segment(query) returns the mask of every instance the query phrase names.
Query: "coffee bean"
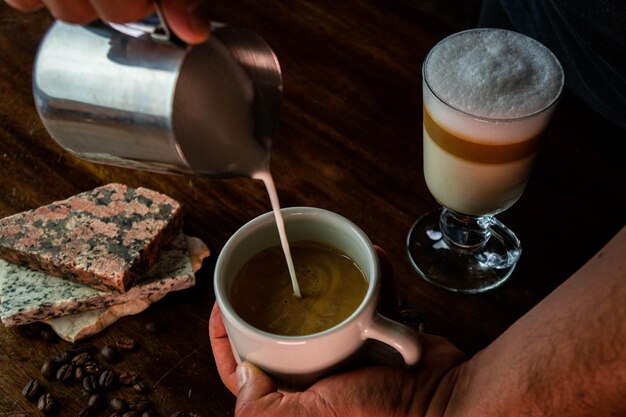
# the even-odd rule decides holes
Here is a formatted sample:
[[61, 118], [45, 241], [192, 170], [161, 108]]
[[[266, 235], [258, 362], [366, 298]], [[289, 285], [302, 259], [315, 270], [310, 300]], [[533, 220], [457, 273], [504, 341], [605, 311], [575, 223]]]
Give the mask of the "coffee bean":
[[132, 388], [136, 391], [140, 393], [144, 393], [144, 394], [149, 392], [149, 388], [148, 386], [141, 378], [137, 377], [134, 381], [132, 385]]
[[123, 337], [116, 340], [116, 347], [123, 350], [131, 350], [135, 349], [136, 345], [136, 344], [135, 340], [129, 337]]
[[160, 417], [160, 414], [156, 411], [152, 409], [150, 409], [143, 412], [141, 417]]
[[123, 412], [122, 417], [138, 417], [141, 415], [136, 411], [128, 411], [124, 413]]
[[116, 375], [113, 371], [109, 370], [104, 370], [101, 374], [98, 381], [101, 388], [108, 389], [110, 388], [114, 385], [117, 379]]
[[77, 414], [77, 416], [75, 417], [91, 417], [95, 415], [95, 414], [94, 410], [88, 407], [83, 409]]
[[122, 417], [122, 413], [121, 415], [119, 412], [115, 412], [108, 417]]
[[48, 360], [42, 365], [41, 372], [42, 376], [49, 380], [53, 379], [56, 377], [57, 367], [57, 363], [52, 360]]
[[74, 369], [74, 380], [78, 382], [81, 382], [84, 378], [86, 375], [84, 368], [79, 366]]
[[122, 399], [117, 397], [112, 399], [109, 403], [110, 407], [117, 412], [122, 412], [127, 411], [128, 407], [127, 403]]
[[120, 374], [119, 379], [120, 383], [124, 385], [132, 385], [137, 378], [138, 378], [138, 374], [135, 372], [131, 371], [127, 371]]
[[106, 398], [104, 395], [96, 393], [91, 395], [88, 400], [88, 407], [96, 411], [102, 410], [106, 406], [107, 402]]
[[7, 416], [8, 417], [28, 417], [28, 415], [24, 413], [12, 413]]
[[150, 333], [157, 333], [161, 330], [161, 326], [157, 323], [153, 321], [150, 321], [146, 323], [144, 327], [146, 331], [147, 331]]
[[47, 415], [54, 414], [57, 410], [58, 406], [56, 401], [50, 393], [45, 393], [39, 397], [38, 403], [37, 405], [39, 410], [43, 413]]
[[82, 383], [83, 387], [88, 393], [92, 393], [98, 390], [99, 387], [98, 382], [94, 376], [92, 375], [88, 375], [83, 379]]
[[176, 411], [170, 416], [173, 417], [189, 417], [189, 414], [186, 412], [180, 411]]
[[39, 397], [42, 387], [40, 383], [37, 379], [32, 379], [25, 385], [22, 391], [22, 395], [29, 400], [34, 401]]
[[56, 379], [61, 382], [66, 384], [70, 382], [73, 378], [74, 374], [74, 369], [72, 364], [63, 364], [57, 371], [56, 375]]
[[81, 352], [76, 355], [72, 358], [71, 363], [76, 366], [83, 366], [90, 358], [90, 353], [88, 352]]
[[100, 353], [104, 359], [108, 362], [113, 363], [117, 362], [121, 359], [121, 355], [117, 349], [112, 346], [108, 345], [106, 345], [101, 348]]
[[151, 408], [152, 404], [150, 400], [146, 398], [137, 397], [131, 399], [128, 404], [131, 409], [131, 410], [143, 412]]
[[101, 368], [96, 362], [92, 361], [87, 361], [83, 366], [85, 373], [93, 375], [99, 375], [101, 372]]

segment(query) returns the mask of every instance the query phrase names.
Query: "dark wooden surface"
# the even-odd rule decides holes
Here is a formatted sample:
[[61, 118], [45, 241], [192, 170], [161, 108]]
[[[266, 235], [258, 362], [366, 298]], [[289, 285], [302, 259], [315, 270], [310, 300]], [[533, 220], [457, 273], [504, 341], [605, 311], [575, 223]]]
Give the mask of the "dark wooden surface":
[[[283, 206], [316, 206], [335, 211], [354, 221], [378, 244], [388, 250], [395, 272], [393, 283], [399, 295], [396, 305], [424, 320], [431, 332], [447, 336], [470, 355], [485, 346], [589, 259], [626, 223], [626, 169], [622, 155], [615, 150], [626, 134], [611, 126], [568, 92], [564, 95], [523, 198], [501, 217], [521, 238], [524, 253], [510, 281], [498, 290], [475, 296], [456, 295], [432, 287], [418, 278], [408, 262], [405, 245], [406, 234], [416, 218], [437, 207], [424, 182], [421, 159], [421, 63], [429, 48], [442, 38], [467, 24], [430, 7], [409, 7], [402, 1], [345, 2], [325, 0], [313, 2], [219, 2], [211, 6], [213, 19], [254, 29], [272, 45], [282, 65], [284, 80], [284, 103], [272, 153], [272, 169]], [[113, 369], [139, 371], [153, 388], [151, 396], [166, 417], [176, 410], [190, 410], [209, 417], [233, 415], [234, 397], [221, 385], [211, 353], [206, 326], [213, 301], [212, 276], [214, 262], [225, 242], [243, 223], [271, 209], [263, 184], [250, 179], [214, 180], [203, 178], [156, 174], [92, 164], [78, 159], [63, 151], [46, 133], [35, 111], [31, 90], [31, 70], [37, 46], [52, 18], [44, 11], [28, 16], [0, 4], [0, 218], [115, 181], [159, 190], [177, 199], [186, 207], [185, 232], [203, 239], [213, 252], [198, 274], [198, 286], [169, 296], [137, 316], [126, 317], [90, 340], [99, 347], [122, 336], [134, 337], [141, 348], [129, 354]], [[69, 346], [64, 342], [48, 343], [16, 329], [0, 326], [0, 417], [19, 412], [36, 417], [40, 412], [20, 394], [25, 381], [38, 375], [42, 362]], [[78, 387], [46, 383], [62, 403], [61, 416], [74, 416], [86, 402]], [[145, 322], [158, 321], [164, 329], [155, 335], [144, 332]]]

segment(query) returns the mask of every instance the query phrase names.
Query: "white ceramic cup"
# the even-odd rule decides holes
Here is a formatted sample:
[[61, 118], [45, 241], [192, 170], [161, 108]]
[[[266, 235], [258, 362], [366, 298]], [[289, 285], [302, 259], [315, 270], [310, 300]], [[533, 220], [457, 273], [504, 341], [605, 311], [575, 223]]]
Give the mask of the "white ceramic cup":
[[356, 262], [362, 270], [368, 283], [366, 295], [356, 310], [346, 319], [333, 327], [318, 333], [301, 336], [285, 336], [273, 334], [257, 329], [244, 321], [234, 310], [229, 299], [230, 287], [237, 273], [247, 261], [263, 249], [280, 244], [274, 214], [270, 212], [257, 217], [240, 228], [228, 241], [220, 253], [215, 267], [214, 284], [215, 294], [231, 344], [234, 355], [238, 363], [244, 360], [250, 361], [273, 376], [283, 391], [302, 388], [350, 361], [369, 339], [377, 340], [390, 346], [400, 353], [407, 367], [415, 365], [420, 357], [421, 349], [416, 332], [410, 328], [380, 315], [377, 311], [380, 283], [380, 271], [378, 258], [370, 240], [355, 224], [340, 215], [323, 209], [308, 207], [293, 207], [282, 210], [289, 241], [293, 242], [305, 240], [326, 244], [342, 251]]

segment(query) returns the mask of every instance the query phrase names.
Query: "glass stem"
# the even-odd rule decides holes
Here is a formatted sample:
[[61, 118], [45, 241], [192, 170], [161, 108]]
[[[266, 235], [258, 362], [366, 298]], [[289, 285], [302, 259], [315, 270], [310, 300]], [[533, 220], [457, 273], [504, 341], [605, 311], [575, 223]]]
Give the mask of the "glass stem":
[[[521, 254], [521, 245], [515, 234], [493, 216], [474, 216], [466, 215], [444, 208], [440, 217], [440, 227], [444, 240], [450, 249], [459, 253], [474, 254], [477, 264], [484, 268], [493, 268], [500, 269], [509, 268], [515, 265]], [[486, 245], [491, 237], [499, 241], [501, 250], [495, 251]]]
[[454, 250], [465, 253], [471, 253], [483, 247], [492, 235], [489, 230], [485, 225], [485, 221], [481, 217], [462, 214], [446, 208], [443, 208], [440, 218], [440, 228], [443, 238], [449, 247]]

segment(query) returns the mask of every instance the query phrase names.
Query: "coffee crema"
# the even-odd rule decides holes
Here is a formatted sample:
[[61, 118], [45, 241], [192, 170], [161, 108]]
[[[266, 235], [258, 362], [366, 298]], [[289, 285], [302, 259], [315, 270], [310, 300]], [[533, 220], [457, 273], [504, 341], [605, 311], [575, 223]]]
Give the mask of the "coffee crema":
[[271, 247], [260, 252], [247, 261], [235, 277], [230, 292], [230, 301], [235, 312], [245, 321], [256, 328], [270, 333], [287, 336], [301, 336], [320, 332], [339, 324], [347, 318], [359, 307], [367, 292], [368, 284], [362, 271], [352, 259], [335, 248], [311, 241], [291, 242], [291, 251], [302, 296], [300, 299], [294, 295], [282, 248], [278, 246]]

